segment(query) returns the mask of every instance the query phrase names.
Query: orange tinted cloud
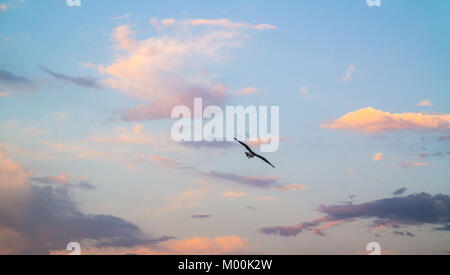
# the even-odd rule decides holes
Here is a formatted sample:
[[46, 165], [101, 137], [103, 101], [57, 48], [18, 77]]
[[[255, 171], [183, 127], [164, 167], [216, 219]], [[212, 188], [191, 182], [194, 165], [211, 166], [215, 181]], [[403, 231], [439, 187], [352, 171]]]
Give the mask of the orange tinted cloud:
[[28, 181], [32, 173], [6, 156], [6, 155], [2, 150], [2, 146], [0, 143], [0, 217], [5, 220], [9, 220], [16, 221], [21, 219], [21, 218], [27, 210], [29, 197], [31, 193], [31, 186]]
[[408, 161], [406, 161], [404, 162], [400, 164], [399, 163], [400, 167], [404, 168], [419, 167], [431, 167], [431, 165], [426, 163], [418, 162]]
[[[184, 255], [188, 254], [203, 255], [236, 254], [240, 254], [245, 253], [249, 246], [249, 242], [247, 239], [236, 236], [226, 236], [213, 238], [197, 237], [181, 240], [178, 239], [161, 242], [153, 246], [137, 246], [130, 248], [121, 248], [117, 247], [103, 248], [97, 248], [88, 242], [82, 243], [82, 255], [121, 255], [128, 254], [151, 255]], [[67, 255], [68, 251], [55, 251], [50, 252], [54, 255]]]
[[267, 144], [271, 144], [269, 143], [273, 140], [282, 141], [288, 141], [292, 140], [290, 138], [274, 137], [261, 137], [263, 138], [251, 139], [247, 140], [247, 142], [251, 145], [255, 146], [259, 146]]
[[321, 124], [322, 127], [330, 129], [336, 129], [351, 130], [356, 132], [375, 133], [403, 130], [446, 130], [450, 129], [450, 115], [446, 114], [405, 113], [394, 113], [386, 112], [369, 107], [348, 113], [336, 120], [334, 120]]
[[250, 95], [256, 93], [258, 91], [257, 88], [253, 87], [246, 87], [248, 88], [244, 88], [236, 92], [238, 93], [235, 94], [240, 95]]
[[196, 237], [192, 239], [184, 240], [170, 240], [163, 244], [170, 252], [168, 253], [175, 254], [221, 254], [242, 253], [244, 249], [248, 247], [248, 240], [235, 236], [226, 236], [222, 237], [217, 237], [213, 239], [209, 238]]
[[383, 153], [381, 152], [377, 153], [376, 153], [373, 158], [374, 161], [380, 161], [385, 159]]

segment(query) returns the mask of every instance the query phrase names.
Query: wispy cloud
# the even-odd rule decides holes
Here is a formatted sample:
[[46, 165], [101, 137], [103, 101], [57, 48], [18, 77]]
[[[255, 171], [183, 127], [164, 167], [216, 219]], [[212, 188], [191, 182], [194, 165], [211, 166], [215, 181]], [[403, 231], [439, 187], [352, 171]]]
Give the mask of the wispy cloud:
[[397, 190], [392, 193], [392, 195], [398, 196], [403, 194], [407, 189], [408, 188], [401, 188]]
[[214, 178], [226, 180], [234, 182], [239, 184], [248, 186], [252, 187], [265, 188], [274, 187], [278, 187], [282, 184], [279, 183], [279, 178], [271, 177], [246, 176], [242, 176], [230, 173], [222, 173], [214, 171], [211, 171], [204, 176], [208, 176]]
[[[129, 25], [118, 26], [112, 33], [116, 54], [112, 64], [99, 66], [99, 71], [107, 77], [102, 83], [107, 86], [121, 91], [132, 98], [139, 101], [138, 105], [124, 111], [121, 118], [127, 121], [136, 121], [160, 119], [170, 117], [172, 107], [179, 105], [192, 106], [194, 97], [202, 97], [204, 105], [222, 105], [228, 98], [229, 94], [228, 87], [203, 69], [199, 69], [199, 65], [205, 65], [216, 62], [222, 59], [224, 50], [241, 46], [248, 36], [243, 33], [243, 29], [271, 29], [263, 25], [245, 28], [245, 25], [240, 26], [233, 23], [231, 28], [224, 27], [232, 21], [196, 20], [180, 21], [173, 19], [158, 20], [154, 19], [150, 23], [164, 34], [137, 40], [134, 31]], [[204, 25], [212, 28], [205, 32], [174, 32], [166, 31], [166, 27], [172, 27], [175, 25], [189, 27]]]
[[229, 197], [234, 198], [243, 197], [247, 196], [247, 193], [243, 192], [242, 192], [227, 191], [222, 194], [223, 197]]
[[308, 88], [305, 86], [301, 86], [299, 90], [300, 94], [304, 95], [308, 95], [309, 93]]
[[428, 107], [429, 107], [433, 106], [430, 100], [426, 99], [424, 100], [423, 100], [417, 104], [417, 106]]
[[258, 89], [254, 87], [248, 87], [237, 91], [236, 94], [241, 96], [244, 95], [249, 95], [254, 94], [258, 92]]
[[121, 20], [130, 18], [131, 14], [132, 13], [127, 13], [119, 16], [111, 17], [110, 18], [110, 19], [115, 20]]
[[56, 79], [62, 82], [74, 84], [85, 88], [96, 89], [102, 89], [102, 87], [100, 84], [98, 79], [93, 77], [78, 77], [70, 76], [60, 73], [55, 72], [42, 65], [39, 65], [39, 68], [46, 73], [52, 76]]
[[340, 79], [338, 79], [342, 82], [348, 82], [351, 78], [353, 74], [354, 70], [355, 72], [355, 67], [353, 65], [349, 65], [346, 70], [345, 75]]
[[191, 27], [202, 26], [219, 27], [231, 29], [237, 29], [241, 28], [246, 29], [253, 29], [262, 31], [263, 30], [276, 30], [277, 28], [276, 26], [267, 24], [250, 24], [241, 22], [237, 22], [226, 19], [197, 19], [181, 20], [177, 20], [172, 18], [168, 18], [159, 21], [156, 19], [149, 20], [151, 24], [157, 27], [162, 27], [160, 26], [169, 27], [180, 26]]
[[431, 165], [426, 163], [414, 161], [404, 161], [398, 164], [401, 168], [405, 168], [420, 167], [431, 167]]
[[[0, 70], [0, 87], [7, 87], [8, 90], [15, 91], [28, 91], [33, 90], [35, 89], [35, 85], [29, 78], [21, 76], [18, 76], [6, 70]], [[4, 95], [10, 95], [10, 93], [4, 92], [1, 93]]]
[[195, 219], [203, 219], [210, 218], [211, 216], [210, 214], [206, 213], [196, 213], [198, 214], [193, 214], [191, 217]]
[[393, 231], [392, 233], [399, 236], [403, 236], [414, 237], [414, 234], [410, 233], [412, 232], [406, 231]]
[[89, 183], [89, 181], [85, 178], [78, 178], [74, 176], [66, 174], [63, 173], [58, 176], [53, 176], [35, 177], [31, 178], [31, 180], [38, 183], [45, 184], [53, 186], [57, 188], [72, 189], [72, 188], [84, 190], [94, 190], [95, 186]]

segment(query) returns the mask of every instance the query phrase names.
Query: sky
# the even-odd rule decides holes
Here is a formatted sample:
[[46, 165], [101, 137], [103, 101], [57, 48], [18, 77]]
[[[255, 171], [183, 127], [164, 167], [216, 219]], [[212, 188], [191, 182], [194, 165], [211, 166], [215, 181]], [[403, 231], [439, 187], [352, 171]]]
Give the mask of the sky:
[[[335, 1], [81, 1], [79, 6], [69, 6], [65, 0], [0, 0], [0, 254], [67, 254], [66, 247], [69, 242], [80, 242], [82, 254], [368, 254], [366, 247], [369, 242], [379, 242], [382, 254], [448, 254], [450, 250], [450, 176], [448, 167], [450, 163], [450, 26], [448, 1], [382, 0], [380, 6], [368, 6], [365, 0]], [[194, 97], [202, 97], [204, 106], [279, 106], [279, 148], [274, 152], [261, 153], [275, 165], [274, 169], [258, 159], [246, 159], [244, 148], [235, 142], [175, 142], [171, 137], [171, 108], [179, 105], [192, 106]], [[240, 138], [258, 152], [265, 140]]]

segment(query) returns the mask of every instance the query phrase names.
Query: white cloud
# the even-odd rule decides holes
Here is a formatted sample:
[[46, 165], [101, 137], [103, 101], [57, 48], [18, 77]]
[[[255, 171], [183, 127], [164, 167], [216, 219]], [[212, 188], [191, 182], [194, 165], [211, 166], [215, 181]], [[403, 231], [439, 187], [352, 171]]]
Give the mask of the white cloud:
[[430, 100], [426, 99], [424, 100], [423, 100], [417, 104], [417, 106], [428, 107], [429, 107], [433, 106]]

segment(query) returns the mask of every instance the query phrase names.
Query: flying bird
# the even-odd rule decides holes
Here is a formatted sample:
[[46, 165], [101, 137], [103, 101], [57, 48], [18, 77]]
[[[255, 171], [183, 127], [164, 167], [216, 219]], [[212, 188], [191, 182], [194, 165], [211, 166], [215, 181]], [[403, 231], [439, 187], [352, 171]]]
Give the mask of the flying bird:
[[252, 149], [246, 144], [242, 142], [235, 138], [234, 138], [235, 140], [245, 147], [248, 151], [249, 152], [245, 152], [246, 155], [248, 159], [255, 157], [255, 156], [261, 159], [268, 164], [274, 168], [276, 167], [270, 163], [267, 159], [262, 156], [259, 155], [252, 151]]

